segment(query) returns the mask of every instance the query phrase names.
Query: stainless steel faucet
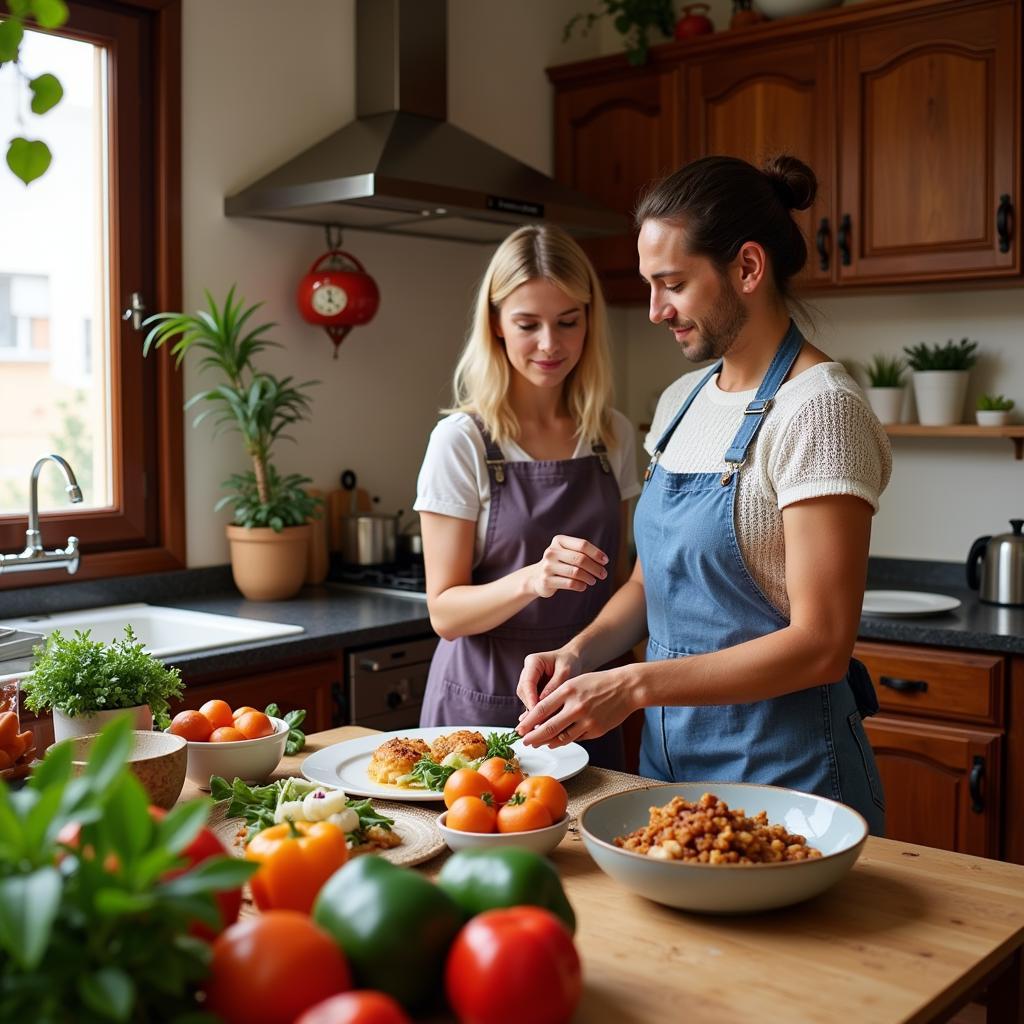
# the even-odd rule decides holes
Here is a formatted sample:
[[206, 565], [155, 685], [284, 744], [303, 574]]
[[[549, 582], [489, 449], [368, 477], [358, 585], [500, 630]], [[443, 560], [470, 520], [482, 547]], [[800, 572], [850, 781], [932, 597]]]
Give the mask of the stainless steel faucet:
[[49, 569], [66, 567], [68, 574], [74, 574], [79, 566], [80, 558], [78, 537], [69, 536], [66, 548], [47, 551], [43, 548], [39, 527], [38, 494], [38, 477], [43, 466], [49, 461], [55, 462], [61, 470], [66, 480], [66, 491], [72, 503], [79, 503], [84, 499], [71, 466], [60, 455], [50, 454], [38, 460], [32, 470], [30, 480], [30, 501], [26, 534], [26, 547], [22, 552], [15, 554], [0, 554], [0, 573]]

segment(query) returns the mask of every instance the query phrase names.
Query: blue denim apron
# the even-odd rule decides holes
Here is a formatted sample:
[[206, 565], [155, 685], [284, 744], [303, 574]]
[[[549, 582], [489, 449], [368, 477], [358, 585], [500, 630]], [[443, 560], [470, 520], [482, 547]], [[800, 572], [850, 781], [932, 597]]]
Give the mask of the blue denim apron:
[[[735, 531], [735, 502], [746, 453], [803, 344], [804, 338], [792, 322], [754, 398], [745, 408], [743, 421], [725, 457], [726, 472], [669, 473], [657, 462], [697, 393], [722, 366], [718, 362], [693, 390], [656, 445], [636, 511], [634, 532], [645, 583], [649, 633], [648, 660], [662, 660], [722, 650], [786, 627], [789, 623], [760, 590], [743, 560]], [[873, 834], [884, 835], [884, 800], [880, 777], [861, 720], [879, 708], [869, 676], [861, 663], [853, 660], [844, 678], [770, 699], [737, 705], [646, 708], [640, 762], [640, 774], [667, 781], [750, 782], [775, 785], [818, 794], [849, 804], [865, 817]]]

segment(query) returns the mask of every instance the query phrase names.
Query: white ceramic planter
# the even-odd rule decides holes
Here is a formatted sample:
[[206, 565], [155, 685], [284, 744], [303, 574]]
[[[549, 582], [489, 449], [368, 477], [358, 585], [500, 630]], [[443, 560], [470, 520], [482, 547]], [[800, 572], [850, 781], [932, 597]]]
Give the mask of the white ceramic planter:
[[55, 707], [52, 712], [55, 742], [79, 736], [97, 733], [114, 718], [126, 715], [133, 716], [135, 730], [151, 731], [153, 726], [152, 713], [149, 705], [141, 705], [136, 707], [99, 711], [89, 715], [69, 716]]
[[968, 380], [969, 371], [913, 371], [913, 383], [919, 423], [923, 425], [936, 426], [946, 426], [961, 423]]
[[898, 387], [867, 387], [865, 391], [869, 404], [876, 416], [883, 425], [894, 424], [901, 422], [902, 410], [905, 390], [903, 386]]
[[976, 419], [979, 426], [1003, 426], [1009, 424], [1010, 412], [1007, 410], [976, 410]]

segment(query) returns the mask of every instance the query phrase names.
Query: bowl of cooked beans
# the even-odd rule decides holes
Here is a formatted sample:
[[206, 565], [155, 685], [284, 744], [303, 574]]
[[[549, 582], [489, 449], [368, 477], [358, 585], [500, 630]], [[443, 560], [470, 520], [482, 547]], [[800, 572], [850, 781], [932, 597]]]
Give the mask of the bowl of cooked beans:
[[656, 902], [691, 911], [719, 914], [748, 913], [778, 908], [812, 898], [838, 882], [856, 862], [868, 835], [867, 821], [851, 807], [820, 796], [768, 785], [712, 783], [669, 783], [621, 793], [593, 801], [580, 815], [579, 826], [586, 848], [601, 869], [628, 889]]

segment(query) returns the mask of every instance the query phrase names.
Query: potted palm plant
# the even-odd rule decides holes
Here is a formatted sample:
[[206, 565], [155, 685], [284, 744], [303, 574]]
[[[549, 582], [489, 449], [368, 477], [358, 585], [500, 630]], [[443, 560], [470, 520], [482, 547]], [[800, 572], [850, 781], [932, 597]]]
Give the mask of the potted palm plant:
[[261, 303], [246, 307], [241, 299], [236, 300], [233, 285], [220, 308], [207, 291], [208, 309], [192, 314], [167, 312], [148, 317], [145, 323], [152, 326], [144, 341], [144, 355], [169, 342], [178, 366], [193, 346], [206, 353], [199, 367], [218, 370], [225, 380], [217, 386], [197, 393], [185, 402], [186, 410], [203, 401], [209, 405], [193, 420], [196, 427], [211, 413], [216, 414], [215, 434], [224, 428], [239, 433], [252, 467], [228, 478], [222, 485], [229, 491], [214, 508], [232, 507], [234, 523], [226, 527], [235, 584], [249, 600], [279, 600], [295, 596], [305, 579], [311, 532], [310, 521], [318, 518], [321, 501], [304, 490], [310, 479], [297, 474], [281, 475], [270, 460], [275, 442], [288, 437], [287, 429], [306, 418], [312, 409], [307, 392], [317, 381], [295, 383], [291, 376], [281, 378], [255, 369], [253, 357], [269, 347], [281, 347], [266, 336], [276, 324], [248, 325]]
[[953, 425], [961, 422], [970, 368], [975, 364], [977, 343], [964, 338], [957, 344], [951, 339], [944, 345], [920, 343], [904, 349], [913, 373], [913, 385], [919, 421], [922, 425], [941, 426]]
[[869, 385], [865, 390], [870, 406], [883, 425], [900, 423], [904, 394], [904, 376], [906, 365], [902, 358], [877, 355], [865, 367]]

